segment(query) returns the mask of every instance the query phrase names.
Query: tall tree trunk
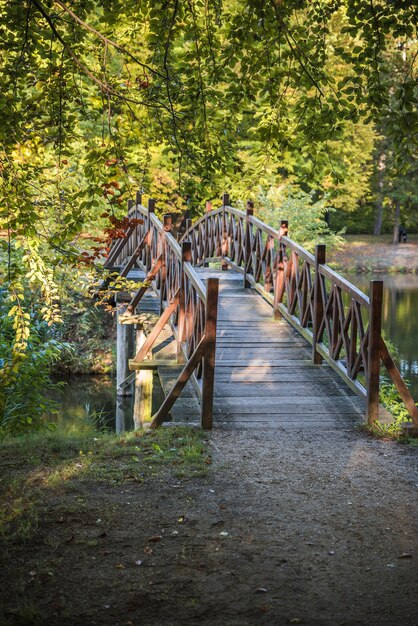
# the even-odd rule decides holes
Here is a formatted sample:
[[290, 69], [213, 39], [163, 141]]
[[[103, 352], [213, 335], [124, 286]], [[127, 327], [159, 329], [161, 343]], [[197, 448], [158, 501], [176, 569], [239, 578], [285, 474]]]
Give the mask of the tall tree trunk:
[[394, 201], [395, 211], [394, 218], [393, 239], [393, 245], [397, 245], [399, 242], [400, 211], [400, 203], [399, 199]]
[[376, 214], [373, 235], [380, 235], [382, 226], [383, 218], [383, 198], [384, 178], [384, 174], [386, 166], [386, 153], [380, 153], [377, 165], [378, 175], [378, 191], [376, 205]]

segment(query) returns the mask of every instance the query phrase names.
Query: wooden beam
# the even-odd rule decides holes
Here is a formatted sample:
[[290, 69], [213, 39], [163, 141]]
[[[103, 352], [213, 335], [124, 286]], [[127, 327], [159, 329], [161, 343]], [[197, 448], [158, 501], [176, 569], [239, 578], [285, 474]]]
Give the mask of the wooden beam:
[[399, 394], [402, 399], [415, 426], [418, 426], [418, 409], [415, 402], [398, 369], [392, 357], [391, 356], [383, 339], [381, 337], [380, 344], [380, 355], [383, 362]]
[[178, 369], [181, 365], [174, 359], [146, 359], [140, 362], [136, 362], [133, 360], [129, 360], [129, 370], [154, 370], [160, 367], [165, 367]]
[[325, 264], [326, 260], [326, 245], [321, 244], [316, 246], [315, 251], [315, 264], [314, 287], [313, 326], [312, 354], [313, 361], [315, 365], [321, 365], [323, 361], [321, 354], [317, 351], [316, 347], [318, 342], [318, 333], [324, 314], [324, 309], [322, 296], [319, 270], [319, 266]]
[[191, 357], [185, 366], [177, 380], [174, 386], [153, 418], [150, 424], [150, 428], [155, 428], [161, 425], [168, 415], [172, 407], [190, 378], [199, 362], [203, 356], [204, 352], [205, 336], [203, 336]]
[[147, 290], [151, 282], [155, 277], [160, 269], [162, 262], [162, 255], [160, 254], [151, 270], [148, 273], [144, 280], [143, 286], [139, 289], [135, 295], [131, 300], [127, 309], [129, 313], [133, 313], [138, 304]]
[[[145, 423], [149, 422], [152, 416], [153, 377], [153, 371], [138, 370], [133, 372], [135, 382], [134, 389], [134, 399], [133, 416], [135, 428], [139, 428]], [[144, 344], [146, 340], [144, 332], [141, 328], [138, 328], [136, 332], [136, 349], [139, 351]]]
[[370, 303], [369, 320], [368, 363], [367, 399], [366, 406], [366, 420], [369, 425], [373, 425], [378, 418], [379, 412], [379, 391], [380, 369], [381, 341], [382, 300], [383, 296], [383, 282], [374, 280], [370, 282]]
[[179, 289], [175, 295], [173, 299], [169, 305], [165, 310], [160, 317], [158, 321], [152, 330], [146, 341], [134, 358], [132, 362], [134, 363], [138, 363], [142, 362], [145, 358], [147, 354], [151, 349], [162, 330], [172, 314], [173, 314], [177, 306], [179, 298]]
[[203, 429], [208, 430], [212, 428], [213, 405], [214, 389], [215, 355], [216, 351], [216, 332], [218, 304], [219, 279], [209, 278], [207, 288], [206, 322], [204, 334], [206, 338], [204, 346], [202, 389], [201, 425]]

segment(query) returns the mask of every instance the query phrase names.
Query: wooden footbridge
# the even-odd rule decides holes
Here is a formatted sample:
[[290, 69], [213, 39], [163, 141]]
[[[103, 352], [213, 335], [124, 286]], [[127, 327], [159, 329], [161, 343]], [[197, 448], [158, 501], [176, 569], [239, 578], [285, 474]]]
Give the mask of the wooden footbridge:
[[[139, 280], [138, 288], [118, 300], [118, 393], [124, 394], [134, 380], [136, 425], [148, 421], [152, 428], [166, 421], [199, 422], [203, 428], [210, 429], [212, 425], [252, 427], [346, 427], [365, 420], [370, 424], [387, 416], [378, 401], [381, 364], [394, 383], [414, 422], [418, 426], [418, 410], [381, 336], [382, 281], [372, 281], [368, 297], [326, 265], [326, 248], [318, 244], [313, 255], [289, 238], [287, 220], [276, 229], [255, 218], [250, 208], [245, 212], [230, 206], [229, 196], [224, 194], [221, 207], [208, 211], [193, 224], [188, 219], [185, 232], [179, 241], [173, 236], [171, 216], [156, 217], [154, 199], [143, 207], [139, 193], [135, 202], [128, 202], [128, 226], [122, 236], [113, 242], [105, 267], [123, 277]], [[152, 379], [157, 371], [164, 391], [164, 400], [152, 413]], [[132, 339], [136, 328], [136, 348]]]

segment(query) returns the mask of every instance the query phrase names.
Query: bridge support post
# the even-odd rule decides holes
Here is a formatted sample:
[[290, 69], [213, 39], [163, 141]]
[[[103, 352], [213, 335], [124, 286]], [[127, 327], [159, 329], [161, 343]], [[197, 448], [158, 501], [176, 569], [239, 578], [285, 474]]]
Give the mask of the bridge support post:
[[222, 248], [221, 252], [222, 256], [222, 260], [221, 267], [222, 271], [228, 271], [228, 265], [226, 261], [224, 261], [224, 257], [228, 255], [229, 250], [228, 249], [228, 233], [227, 229], [225, 207], [230, 205], [230, 198], [228, 193], [224, 193], [222, 197], [222, 206], [223, 210], [222, 215]]
[[214, 384], [215, 368], [216, 333], [218, 302], [219, 279], [209, 278], [207, 288], [206, 320], [205, 329], [205, 340], [203, 362], [202, 397], [201, 425], [203, 429], [208, 430], [212, 429], [213, 413]]
[[117, 396], [126, 396], [133, 395], [130, 386], [122, 387], [121, 385], [129, 375], [129, 359], [133, 352], [133, 326], [130, 324], [122, 324], [120, 320], [121, 315], [125, 312], [127, 306], [122, 306], [117, 313], [117, 333], [116, 346], [117, 368]]
[[[145, 423], [150, 422], [152, 415], [153, 374], [153, 370], [135, 370], [134, 400], [133, 415], [135, 429], [139, 428]], [[144, 344], [146, 339], [142, 326], [138, 324], [136, 328], [136, 353], [138, 353]]]
[[312, 358], [315, 365], [322, 365], [323, 359], [316, 349], [317, 343], [323, 339], [319, 335], [319, 329], [323, 319], [324, 310], [321, 286], [321, 280], [319, 272], [319, 266], [326, 263], [326, 245], [320, 244], [315, 246], [315, 259], [314, 292], [313, 321], [312, 319], [313, 329]]
[[246, 209], [245, 237], [244, 246], [244, 278], [243, 285], [245, 289], [251, 287], [250, 283], [247, 279], [247, 272], [251, 255], [251, 224], [249, 218], [253, 217], [254, 211], [252, 207]]
[[370, 282], [370, 305], [369, 320], [368, 367], [367, 395], [366, 414], [367, 423], [371, 426], [375, 423], [378, 418], [379, 412], [379, 394], [380, 372], [381, 342], [382, 300], [383, 302], [383, 282], [374, 280]]

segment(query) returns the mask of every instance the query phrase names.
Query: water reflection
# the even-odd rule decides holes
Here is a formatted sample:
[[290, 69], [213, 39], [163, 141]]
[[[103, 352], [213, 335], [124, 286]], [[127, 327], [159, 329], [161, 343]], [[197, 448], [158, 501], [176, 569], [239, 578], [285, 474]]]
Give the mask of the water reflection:
[[91, 430], [108, 430], [120, 432], [132, 429], [132, 397], [117, 398], [115, 379], [109, 376], [73, 376], [61, 380], [62, 385], [59, 390], [55, 389], [49, 394], [57, 402], [57, 410], [56, 421], [59, 427], [67, 431], [84, 432]]
[[[94, 430], [108, 430], [120, 433], [141, 427], [140, 421], [134, 425], [134, 390], [132, 385], [131, 396], [116, 396], [116, 379], [109, 376], [72, 376], [60, 381], [61, 389], [54, 389], [48, 394], [57, 403], [57, 413], [54, 419], [59, 427], [67, 432], [84, 433]], [[151, 385], [152, 393], [151, 414], [155, 413], [164, 399], [164, 394], [157, 374], [154, 374]], [[51, 415], [46, 418], [51, 422]]]
[[369, 285], [371, 279], [383, 280], [384, 284], [383, 303], [383, 315], [382, 326], [388, 339], [398, 352], [397, 364], [403, 377], [410, 381], [410, 387], [413, 397], [418, 401], [418, 275], [412, 274], [388, 274], [380, 273], [369, 275], [342, 272], [344, 276], [365, 293], [369, 294]]

